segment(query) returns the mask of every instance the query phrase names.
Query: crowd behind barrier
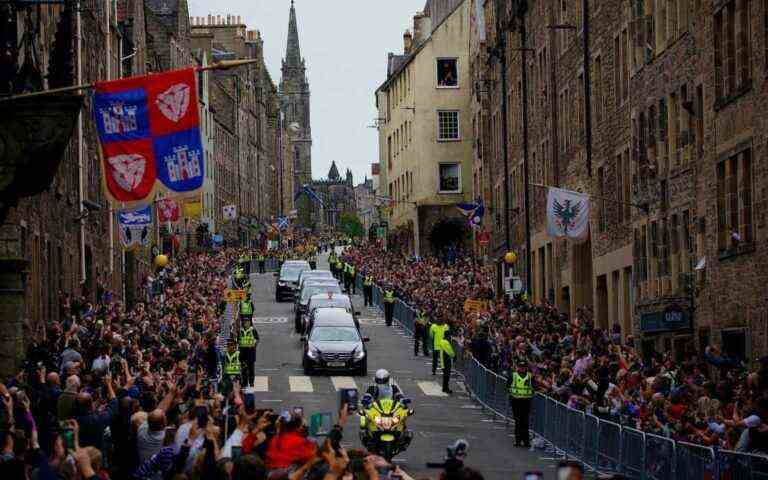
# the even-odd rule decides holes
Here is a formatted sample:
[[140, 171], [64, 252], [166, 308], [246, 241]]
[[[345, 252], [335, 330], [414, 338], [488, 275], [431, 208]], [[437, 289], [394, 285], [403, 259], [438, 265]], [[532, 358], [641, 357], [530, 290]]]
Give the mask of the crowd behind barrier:
[[[637, 430], [570, 407], [540, 393], [534, 396], [530, 427], [538, 439], [537, 446], [562, 459], [578, 460], [590, 469], [604, 473], [620, 473], [631, 479], [644, 480], [704, 479], [711, 480], [768, 480], [768, 456], [726, 450], [683, 442]], [[456, 342], [456, 368], [464, 378], [464, 383], [472, 398], [488, 410], [512, 424], [513, 420], [508, 394], [508, 381], [506, 377], [483, 366], [460, 342]], [[398, 298], [394, 308], [394, 319], [413, 336], [416, 314], [412, 307]], [[383, 310], [382, 288], [377, 284], [373, 288], [373, 305]], [[363, 275], [357, 275], [357, 288], [362, 291]]]

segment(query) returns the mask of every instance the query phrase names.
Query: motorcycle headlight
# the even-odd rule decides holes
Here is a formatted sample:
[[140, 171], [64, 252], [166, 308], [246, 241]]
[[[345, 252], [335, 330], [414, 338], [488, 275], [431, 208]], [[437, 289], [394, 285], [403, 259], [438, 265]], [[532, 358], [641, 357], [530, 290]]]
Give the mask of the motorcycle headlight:
[[365, 356], [365, 351], [362, 349], [357, 349], [354, 355], [354, 359], [357, 360], [362, 360]]
[[314, 347], [310, 347], [307, 354], [309, 358], [314, 360], [318, 358], [319, 351], [315, 348]]

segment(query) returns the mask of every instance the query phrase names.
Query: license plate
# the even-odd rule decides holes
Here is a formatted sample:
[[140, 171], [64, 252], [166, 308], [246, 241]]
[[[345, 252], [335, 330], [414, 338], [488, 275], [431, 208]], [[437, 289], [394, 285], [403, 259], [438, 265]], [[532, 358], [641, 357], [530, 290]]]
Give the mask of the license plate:
[[347, 364], [344, 362], [329, 362], [327, 363], [328, 367], [335, 368], [339, 367], [343, 367]]

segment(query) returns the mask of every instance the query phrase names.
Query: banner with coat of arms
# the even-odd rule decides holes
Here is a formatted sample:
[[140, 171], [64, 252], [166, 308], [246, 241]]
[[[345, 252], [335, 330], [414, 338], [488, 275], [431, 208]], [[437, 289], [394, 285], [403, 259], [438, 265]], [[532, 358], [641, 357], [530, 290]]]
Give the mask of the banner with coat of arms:
[[182, 70], [96, 83], [93, 103], [94, 115], [101, 149], [103, 180], [108, 197], [114, 202], [148, 202], [159, 188], [171, 194], [196, 192], [202, 187], [205, 169], [204, 151], [200, 134], [195, 69], [190, 68]]
[[148, 246], [152, 238], [152, 208], [150, 204], [148, 206], [133, 210], [121, 211], [117, 211], [117, 217], [121, 242], [125, 249], [129, 249], [141, 246]]
[[547, 230], [550, 237], [564, 238], [578, 242], [586, 241], [589, 235], [589, 213], [590, 203], [588, 195], [573, 191], [550, 187], [548, 191], [547, 202]]
[[156, 203], [157, 207], [158, 221], [161, 223], [178, 221], [180, 217], [180, 210], [178, 202], [176, 200], [169, 198], [159, 199]]

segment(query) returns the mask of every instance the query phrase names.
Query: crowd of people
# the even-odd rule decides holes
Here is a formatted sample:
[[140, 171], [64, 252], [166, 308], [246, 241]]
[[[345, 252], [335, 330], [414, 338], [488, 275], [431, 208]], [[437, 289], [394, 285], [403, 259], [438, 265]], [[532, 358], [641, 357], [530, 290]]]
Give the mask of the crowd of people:
[[[222, 315], [229, 310], [221, 300], [233, 267], [246, 251], [228, 248], [221, 251], [183, 254], [145, 280], [146, 297], [128, 309], [103, 287], [92, 300], [61, 295], [61, 321], [48, 323], [43, 336], [30, 342], [23, 369], [0, 384], [0, 436], [2, 440], [0, 467], [4, 479], [55, 479], [203, 479], [374, 480], [395, 475], [408, 480], [407, 475], [389, 463], [362, 450], [341, 447], [347, 416], [346, 408], [339, 413], [337, 423], [324, 437], [309, 438], [308, 420], [301, 410], [277, 411], [257, 406], [238, 382], [224, 390], [220, 382], [222, 346], [218, 344]], [[470, 470], [452, 478], [469, 478]]]
[[[692, 347], [681, 359], [668, 352], [646, 357], [641, 356], [632, 337], [616, 325], [607, 330], [596, 328], [590, 308], [579, 308], [574, 319], [547, 303], [533, 305], [524, 295], [509, 299], [494, 299], [492, 287], [493, 272], [469, 255], [458, 255], [447, 260], [434, 257], [421, 259], [395, 253], [382, 254], [380, 247], [371, 245], [347, 250], [346, 257], [364, 276], [371, 275], [383, 289], [390, 290], [416, 311], [424, 311], [431, 322], [446, 321], [451, 327], [454, 339], [488, 369], [507, 375], [517, 364], [526, 363], [534, 374], [536, 390], [575, 408], [618, 423], [672, 439], [738, 451], [768, 453], [768, 356], [752, 364], [723, 353], [715, 345], [697, 353]], [[487, 301], [487, 308], [481, 311], [464, 312], [466, 299]]]

